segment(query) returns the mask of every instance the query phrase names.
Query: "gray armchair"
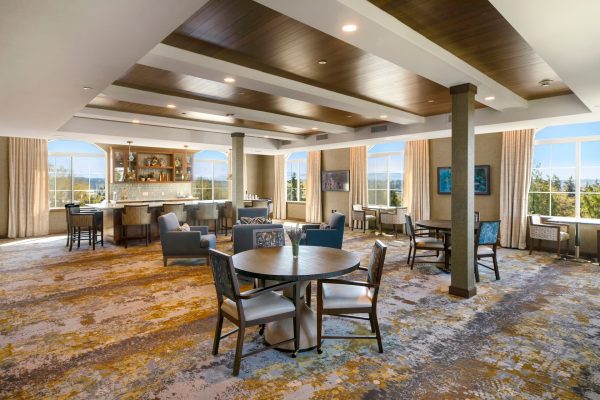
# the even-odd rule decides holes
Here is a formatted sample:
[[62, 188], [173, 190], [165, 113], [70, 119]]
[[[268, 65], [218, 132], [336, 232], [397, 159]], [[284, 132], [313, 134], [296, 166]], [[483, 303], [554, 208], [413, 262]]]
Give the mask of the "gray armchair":
[[164, 266], [167, 266], [167, 262], [169, 258], [206, 258], [208, 263], [209, 255], [209, 249], [216, 249], [216, 236], [212, 234], [208, 234], [208, 226], [192, 226], [190, 232], [178, 231], [179, 223], [177, 216], [173, 213], [169, 213], [159, 217], [158, 222], [163, 255]]

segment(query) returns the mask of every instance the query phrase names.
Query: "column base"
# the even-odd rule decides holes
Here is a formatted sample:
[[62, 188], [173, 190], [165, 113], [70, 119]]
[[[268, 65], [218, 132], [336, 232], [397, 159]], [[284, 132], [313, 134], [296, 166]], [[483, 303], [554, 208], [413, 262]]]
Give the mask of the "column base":
[[449, 286], [449, 294], [462, 297], [464, 298], [468, 298], [472, 297], [476, 295], [477, 291], [476, 287], [474, 287], [470, 289], [466, 289], [453, 286]]

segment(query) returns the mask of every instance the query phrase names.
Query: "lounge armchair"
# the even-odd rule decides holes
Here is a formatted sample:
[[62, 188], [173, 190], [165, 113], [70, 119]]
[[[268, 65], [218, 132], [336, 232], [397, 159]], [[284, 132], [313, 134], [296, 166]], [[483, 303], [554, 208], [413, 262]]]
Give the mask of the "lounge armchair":
[[331, 215], [329, 223], [329, 228], [325, 229], [320, 229], [320, 224], [306, 224], [301, 227], [305, 233], [305, 238], [301, 240], [301, 245], [316, 246], [335, 248], [341, 249], [342, 247], [345, 223], [345, 215], [341, 213], [336, 212]]
[[179, 222], [175, 213], [169, 213], [159, 217], [158, 222], [163, 255], [164, 266], [167, 266], [168, 258], [206, 258], [208, 264], [209, 253], [209, 249], [216, 249], [216, 236], [212, 234], [208, 234], [208, 226], [194, 226], [190, 227], [190, 231], [179, 231]]

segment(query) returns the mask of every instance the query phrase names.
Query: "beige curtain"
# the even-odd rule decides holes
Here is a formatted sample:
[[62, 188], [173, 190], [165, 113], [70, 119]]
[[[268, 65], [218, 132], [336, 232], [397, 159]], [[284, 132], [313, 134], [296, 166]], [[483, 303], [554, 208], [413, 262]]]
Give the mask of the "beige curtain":
[[19, 138], [9, 138], [9, 152], [8, 156], [9, 166], [9, 200], [8, 237], [13, 238], [48, 235], [49, 230], [49, 205], [48, 182], [48, 153], [47, 140], [43, 139]]
[[501, 227], [500, 225], [501, 245], [505, 247], [526, 249], [527, 211], [527, 197], [531, 176], [532, 162], [535, 130], [530, 129], [505, 132], [503, 133], [502, 144], [501, 167], [500, 210]]
[[306, 221], [312, 223], [322, 223], [321, 185], [321, 151], [312, 151], [308, 153], [307, 164], [307, 176], [306, 199]]
[[230, 149], [227, 154], [228, 160], [228, 199], [232, 199], [233, 192], [232, 187], [232, 150]]
[[407, 208], [407, 213], [415, 220], [430, 219], [430, 203], [429, 180], [429, 144], [428, 140], [420, 140], [406, 142], [404, 157], [404, 196], [403, 203]]
[[273, 218], [285, 220], [287, 218], [286, 207], [286, 201], [287, 197], [286, 188], [286, 178], [285, 174], [286, 162], [285, 155], [276, 155], [274, 158], [274, 183], [273, 206]]
[[[349, 209], [351, 214], [353, 204], [360, 204], [366, 206], [368, 203], [367, 180], [367, 150], [366, 146], [350, 147], [350, 181], [349, 204]], [[349, 218], [347, 218], [348, 224], [349, 222]]]
[[247, 165], [247, 156], [248, 155], [244, 154], [243, 159], [243, 184], [244, 198], [245, 200], [247, 193], [248, 195], [248, 179], [247, 170], [248, 172]]

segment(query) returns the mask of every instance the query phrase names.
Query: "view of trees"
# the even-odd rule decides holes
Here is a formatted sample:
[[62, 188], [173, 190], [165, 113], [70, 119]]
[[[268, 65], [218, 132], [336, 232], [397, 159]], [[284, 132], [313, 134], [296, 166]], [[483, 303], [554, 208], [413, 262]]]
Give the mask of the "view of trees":
[[287, 181], [287, 201], [306, 201], [306, 180], [304, 179], [299, 180], [296, 172], [292, 172], [290, 177]]
[[[99, 203], [106, 198], [106, 184], [105, 173], [102, 168], [98, 172], [98, 164], [102, 165], [106, 162], [104, 157], [67, 156], [51, 157], [49, 159], [49, 202], [50, 207], [63, 207], [66, 203], [76, 202], [83, 204]], [[70, 170], [72, 164], [74, 171]]]
[[398, 147], [397, 143], [376, 145], [369, 151], [368, 166], [368, 203], [371, 205], [380, 205], [397, 207], [402, 206], [403, 198], [403, 147]]
[[306, 201], [306, 196], [307, 156], [307, 152], [297, 152], [290, 155], [286, 163], [286, 179], [287, 201]]

